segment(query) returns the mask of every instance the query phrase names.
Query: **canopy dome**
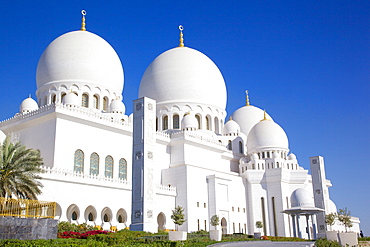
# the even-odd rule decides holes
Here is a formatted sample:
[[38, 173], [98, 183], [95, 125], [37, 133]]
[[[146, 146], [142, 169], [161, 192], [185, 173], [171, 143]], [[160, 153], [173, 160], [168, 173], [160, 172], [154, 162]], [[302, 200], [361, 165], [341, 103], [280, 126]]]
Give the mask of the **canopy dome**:
[[240, 132], [240, 128], [239, 124], [235, 121], [231, 119], [224, 125], [223, 130], [223, 134], [226, 135], [238, 135]]
[[146, 70], [141, 80], [139, 92], [139, 98], [144, 97], [148, 97], [156, 100], [158, 104], [194, 103], [202, 105], [208, 105], [225, 110], [227, 97], [225, 82], [220, 71], [211, 59], [199, 51], [186, 47], [178, 47], [169, 50], [158, 56], [149, 66]]
[[248, 152], [257, 152], [265, 150], [281, 150], [288, 151], [288, 140], [287, 136], [285, 132], [279, 125], [274, 122], [270, 120], [262, 120], [253, 127], [250, 131], [248, 135], [247, 144], [248, 148]]
[[291, 198], [291, 207], [315, 207], [313, 198], [307, 190], [303, 188], [298, 188], [292, 193]]
[[119, 57], [109, 43], [97, 35], [87, 31], [73, 31], [60, 36], [50, 43], [41, 56], [37, 67], [36, 78], [38, 90], [45, 85], [67, 83], [81, 83], [99, 87], [113, 91], [120, 95], [122, 93], [124, 81], [123, 76], [123, 69]]

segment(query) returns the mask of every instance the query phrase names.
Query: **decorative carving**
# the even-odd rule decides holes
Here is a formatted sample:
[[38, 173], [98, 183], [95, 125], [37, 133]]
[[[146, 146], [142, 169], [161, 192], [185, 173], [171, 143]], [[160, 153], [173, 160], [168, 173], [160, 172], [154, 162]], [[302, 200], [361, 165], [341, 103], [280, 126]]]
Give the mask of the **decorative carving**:
[[316, 189], [316, 193], [319, 194], [321, 193], [320, 189]]
[[148, 103], [148, 108], [149, 110], [153, 110], [153, 104], [152, 103]]
[[137, 151], [135, 154], [135, 159], [137, 159], [137, 160], [142, 158], [142, 152], [141, 151]]
[[153, 211], [151, 210], [147, 210], [147, 217], [149, 218], [153, 218]]
[[137, 111], [141, 110], [142, 106], [142, 103], [137, 103], [135, 107], [136, 108], [136, 112]]
[[149, 159], [153, 159], [153, 153], [150, 151], [148, 151], [148, 157]]
[[317, 164], [317, 159], [313, 159], [312, 162], [312, 164]]
[[135, 210], [134, 215], [135, 218], [140, 218], [141, 216], [141, 211], [139, 210]]

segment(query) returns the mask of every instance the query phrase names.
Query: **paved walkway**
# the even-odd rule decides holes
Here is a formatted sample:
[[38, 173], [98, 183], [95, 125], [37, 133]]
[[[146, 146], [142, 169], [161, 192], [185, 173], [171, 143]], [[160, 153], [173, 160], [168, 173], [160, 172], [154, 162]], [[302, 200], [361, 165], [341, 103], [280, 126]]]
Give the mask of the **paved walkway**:
[[239, 242], [229, 242], [219, 243], [208, 246], [209, 247], [312, 247], [314, 246], [314, 242], [281, 242], [261, 241], [243, 241]]

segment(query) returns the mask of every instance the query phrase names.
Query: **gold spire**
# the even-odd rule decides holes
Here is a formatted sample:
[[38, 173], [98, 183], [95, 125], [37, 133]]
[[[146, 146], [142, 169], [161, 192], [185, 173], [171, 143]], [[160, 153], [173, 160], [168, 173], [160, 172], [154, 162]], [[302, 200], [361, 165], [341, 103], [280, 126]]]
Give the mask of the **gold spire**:
[[250, 105], [249, 100], [248, 90], [245, 91], [246, 95], [246, 106], [249, 106]]
[[230, 114], [229, 121], [232, 120], [233, 120], [231, 115]]
[[184, 47], [184, 45], [183, 32], [182, 32], [184, 29], [182, 25], [178, 25], [180, 26], [178, 27], [180, 31], [180, 37], [179, 41], [180, 41], [179, 47]]
[[85, 21], [86, 11], [84, 10], [81, 11], [82, 16], [81, 31], [86, 31], [86, 25]]
[[260, 121], [270, 120], [268, 119], [267, 118], [267, 114], [265, 109], [264, 111], [264, 118]]

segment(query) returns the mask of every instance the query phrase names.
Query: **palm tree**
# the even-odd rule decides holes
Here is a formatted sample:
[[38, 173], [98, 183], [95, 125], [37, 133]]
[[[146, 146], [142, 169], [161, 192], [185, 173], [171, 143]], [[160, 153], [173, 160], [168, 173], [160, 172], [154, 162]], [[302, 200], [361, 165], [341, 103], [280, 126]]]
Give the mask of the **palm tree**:
[[20, 199], [30, 199], [37, 200], [37, 195], [39, 195], [43, 186], [39, 180], [42, 178], [38, 175], [43, 172], [41, 166], [43, 163], [39, 150], [28, 149], [19, 142], [13, 143], [10, 140], [10, 136], [7, 136], [3, 143], [0, 146], [0, 196], [10, 198], [14, 196]]

